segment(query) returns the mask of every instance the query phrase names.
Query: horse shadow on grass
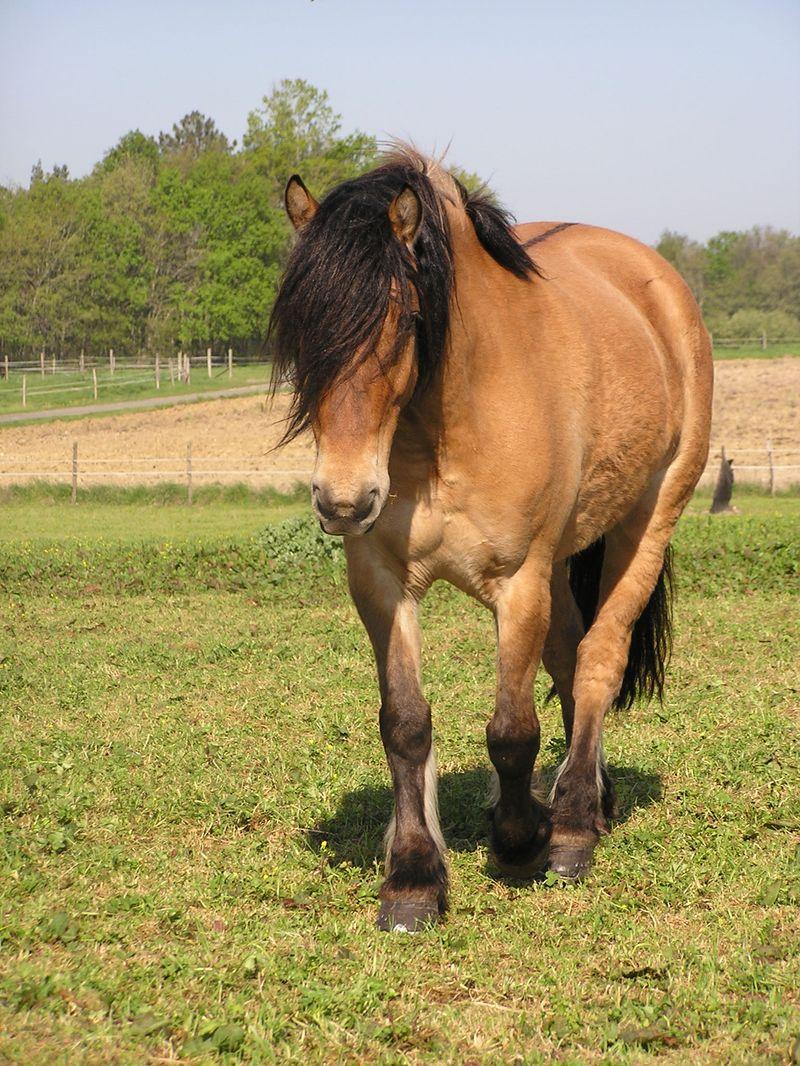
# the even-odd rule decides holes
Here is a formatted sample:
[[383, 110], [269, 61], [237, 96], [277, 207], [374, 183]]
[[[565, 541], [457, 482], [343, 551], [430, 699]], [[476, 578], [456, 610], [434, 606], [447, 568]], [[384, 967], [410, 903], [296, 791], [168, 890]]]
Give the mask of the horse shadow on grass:
[[[307, 831], [307, 839], [310, 847], [334, 867], [345, 862], [367, 872], [383, 854], [382, 838], [392, 814], [392, 790], [386, 785], [369, 785], [344, 793], [335, 813]], [[488, 824], [486, 804], [489, 782], [489, 769], [482, 767], [443, 773], [439, 779], [439, 803], [441, 825], [449, 851], [472, 852], [488, 843]], [[632, 766], [610, 765], [609, 770], [616, 789], [617, 807], [616, 825], [627, 821], [635, 811], [659, 802], [662, 797], [661, 777]], [[542, 786], [548, 790], [557, 769], [554, 765], [544, 767], [540, 774]]]

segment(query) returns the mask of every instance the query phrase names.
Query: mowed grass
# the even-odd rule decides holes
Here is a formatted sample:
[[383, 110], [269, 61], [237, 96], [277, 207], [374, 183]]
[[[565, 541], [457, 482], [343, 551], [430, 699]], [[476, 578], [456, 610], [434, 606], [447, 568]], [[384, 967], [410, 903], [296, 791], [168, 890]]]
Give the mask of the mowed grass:
[[27, 373], [26, 406], [22, 404], [22, 373], [12, 372], [7, 381], [0, 375], [0, 414], [34, 412], [48, 409], [154, 398], [177, 398], [189, 394], [259, 384], [269, 384], [270, 364], [257, 364], [233, 367], [233, 374], [229, 376], [227, 368], [214, 366], [210, 378], [205, 366], [193, 366], [189, 384], [177, 381], [171, 383], [168, 369], [162, 363], [159, 389], [155, 385], [155, 369], [119, 367], [112, 376], [107, 368], [97, 369], [98, 395], [95, 401], [91, 373], [49, 373], [47, 365], [44, 377], [37, 370]]
[[746, 359], [757, 358], [761, 359], [778, 358], [785, 356], [797, 356], [800, 352], [800, 343], [796, 341], [772, 343], [763, 348], [760, 343], [745, 344], [734, 346], [724, 346], [714, 345], [713, 356], [715, 360]]
[[0, 490], [0, 544], [50, 545], [81, 542], [90, 547], [102, 545], [215, 540], [250, 536], [269, 523], [278, 522], [306, 512], [308, 508], [308, 489], [302, 486], [293, 494], [280, 494], [270, 489], [256, 491], [244, 485], [202, 486], [195, 488], [191, 507], [187, 502], [185, 486], [166, 483], [156, 487], [96, 487], [82, 490], [75, 505], [71, 505], [69, 485], [39, 482]]
[[[304, 523], [270, 529], [253, 556], [249, 531], [230, 502], [205, 503], [229, 518], [225, 541], [200, 531], [179, 550], [144, 521], [142, 502], [112, 504], [143, 532], [138, 545], [108, 515], [76, 543], [68, 525], [49, 542], [3, 543], [3, 621], [0, 638], [4, 754], [0, 774], [4, 850], [0, 875], [0, 1060], [17, 1063], [259, 1062], [364, 1062], [768, 1063], [788, 1061], [800, 1032], [800, 761], [797, 663], [798, 545], [796, 501], [741, 498], [743, 512], [756, 499], [755, 515], [686, 518], [677, 538], [679, 586], [676, 645], [666, 703], [609, 716], [605, 744], [620, 797], [620, 821], [598, 851], [592, 879], [574, 888], [497, 880], [488, 864], [483, 800], [488, 777], [484, 733], [495, 689], [493, 632], [488, 614], [446, 586], [436, 586], [424, 604], [425, 687], [434, 710], [443, 826], [451, 850], [452, 906], [445, 924], [413, 938], [374, 932], [380, 839], [392, 805], [377, 727], [377, 701], [369, 643], [349, 601], [340, 562]], [[542, 708], [544, 770], [552, 770], [563, 754], [557, 703]], [[191, 548], [220, 554], [219, 588], [208, 589], [205, 570], [188, 568]], [[175, 551], [181, 574], [151, 565], [152, 555]], [[58, 563], [36, 562], [47, 549]]]

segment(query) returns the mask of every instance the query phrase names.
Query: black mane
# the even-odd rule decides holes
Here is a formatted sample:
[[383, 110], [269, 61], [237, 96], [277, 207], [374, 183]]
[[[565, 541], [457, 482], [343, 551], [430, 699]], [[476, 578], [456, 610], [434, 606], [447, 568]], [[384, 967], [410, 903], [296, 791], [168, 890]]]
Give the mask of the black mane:
[[[272, 312], [269, 334], [273, 344], [273, 386], [288, 380], [296, 390], [284, 439], [291, 439], [311, 424], [328, 389], [341, 374], [353, 368], [356, 359], [373, 355], [392, 301], [396, 302], [399, 315], [396, 343], [390, 357], [399, 355], [411, 334], [416, 331], [419, 384], [427, 383], [441, 362], [447, 338], [454, 274], [453, 253], [443, 204], [426, 168], [417, 159], [400, 157], [333, 189], [323, 200], [311, 222], [304, 228], [292, 252]], [[459, 184], [463, 206], [484, 249], [502, 266], [517, 277], [527, 280], [540, 272], [510, 229], [511, 216], [483, 194], [471, 195]], [[422, 203], [422, 220], [412, 256], [394, 234], [387, 212], [393, 200], [408, 185]]]

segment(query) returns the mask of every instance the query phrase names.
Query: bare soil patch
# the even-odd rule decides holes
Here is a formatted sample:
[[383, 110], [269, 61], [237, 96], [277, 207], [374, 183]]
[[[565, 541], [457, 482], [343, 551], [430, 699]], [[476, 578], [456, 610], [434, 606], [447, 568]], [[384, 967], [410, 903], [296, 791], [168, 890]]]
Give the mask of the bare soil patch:
[[[276, 451], [289, 401], [287, 396], [277, 396], [273, 402], [263, 395], [201, 402], [192, 405], [79, 420], [57, 420], [43, 424], [3, 427], [0, 431], [0, 484], [7, 484], [41, 476], [64, 479], [70, 477], [73, 440], [78, 442], [80, 484], [180, 481], [186, 478], [187, 449], [191, 444], [193, 476], [197, 483], [246, 481], [257, 486], [269, 485], [285, 490], [308, 479], [313, 465], [313, 443], [307, 435]], [[711, 450], [706, 480], [713, 478], [722, 445], [735, 461], [739, 481], [765, 481], [766, 471], [747, 467], [766, 467], [766, 442], [772, 439], [777, 467], [796, 465], [795, 469], [776, 470], [777, 485], [800, 481], [800, 357], [786, 357], [769, 360], [734, 360], [717, 362]]]
[[[767, 481], [767, 469], [753, 469], [767, 465], [767, 444], [771, 439], [774, 451], [775, 479], [778, 486], [800, 482], [800, 357], [786, 356], [768, 360], [755, 359], [720, 361], [715, 363], [715, 392], [710, 454], [705, 480], [710, 480], [716, 473], [722, 446], [729, 458], [733, 458], [738, 481], [763, 482]], [[791, 466], [795, 469], [779, 469]]]
[[308, 479], [314, 462], [311, 438], [301, 438], [276, 451], [289, 403], [288, 397], [279, 395], [273, 401], [261, 395], [196, 403], [191, 405], [79, 420], [58, 420], [44, 424], [6, 427], [0, 430], [0, 473], [4, 484], [28, 480], [35, 475], [63, 478], [71, 474], [72, 442], [78, 443], [79, 481], [81, 485], [97, 483], [152, 483], [160, 481], [180, 481], [186, 478], [187, 452], [191, 445], [192, 478], [198, 483], [244, 481], [257, 486], [270, 485], [284, 491]]

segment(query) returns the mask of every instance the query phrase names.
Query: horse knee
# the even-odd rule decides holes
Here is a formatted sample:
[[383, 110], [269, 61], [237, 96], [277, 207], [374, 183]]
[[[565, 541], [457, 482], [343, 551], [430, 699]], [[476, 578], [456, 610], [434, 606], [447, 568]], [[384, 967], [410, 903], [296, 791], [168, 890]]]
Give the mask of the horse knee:
[[388, 756], [397, 756], [416, 764], [424, 763], [430, 751], [432, 738], [432, 731], [430, 707], [421, 695], [417, 695], [399, 699], [389, 696], [381, 707], [379, 716], [381, 737]]

